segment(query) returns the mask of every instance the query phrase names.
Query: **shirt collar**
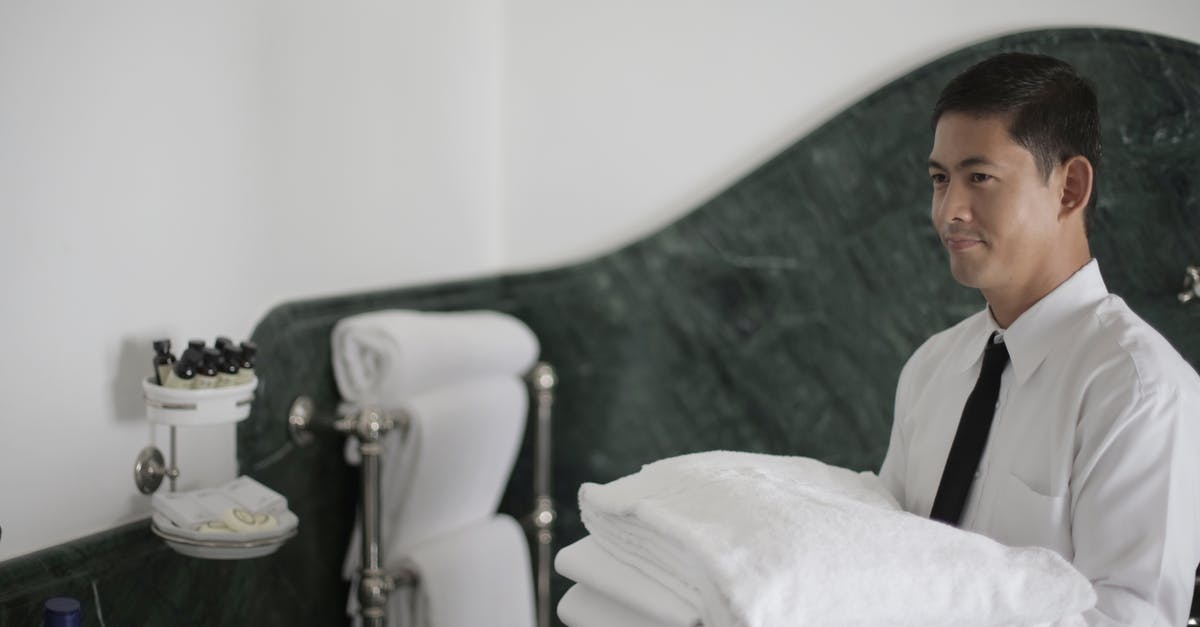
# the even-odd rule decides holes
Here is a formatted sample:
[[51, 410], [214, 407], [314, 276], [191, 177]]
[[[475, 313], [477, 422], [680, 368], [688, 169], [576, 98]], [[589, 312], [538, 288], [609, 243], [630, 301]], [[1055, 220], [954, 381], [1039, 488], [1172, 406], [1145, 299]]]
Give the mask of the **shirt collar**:
[[1020, 315], [1007, 329], [1001, 329], [987, 308], [968, 322], [969, 326], [958, 349], [960, 370], [964, 371], [972, 367], [981, 357], [988, 338], [994, 332], [999, 331], [1005, 340], [1018, 384], [1026, 381], [1044, 360], [1058, 339], [1068, 333], [1075, 316], [1108, 295], [1096, 260], [1092, 259], [1069, 278]]

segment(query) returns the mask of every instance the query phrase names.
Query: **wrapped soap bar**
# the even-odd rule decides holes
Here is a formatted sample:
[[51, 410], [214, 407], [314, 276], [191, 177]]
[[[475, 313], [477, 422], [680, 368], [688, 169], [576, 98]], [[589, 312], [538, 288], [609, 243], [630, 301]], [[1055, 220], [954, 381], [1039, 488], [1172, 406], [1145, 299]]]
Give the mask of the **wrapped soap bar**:
[[222, 506], [214, 512], [207, 507], [190, 492], [172, 493], [155, 493], [152, 499], [152, 506], [154, 510], [166, 517], [177, 526], [195, 529], [208, 521], [221, 519], [220, 513], [230, 505]]
[[275, 528], [279, 525], [274, 516], [264, 513], [252, 513], [240, 508], [233, 508], [225, 512], [222, 521], [227, 527], [237, 532], [261, 531]]
[[270, 489], [248, 476], [241, 476], [223, 485], [220, 489], [232, 499], [237, 505], [251, 513], [268, 513], [273, 514], [280, 513], [287, 509], [287, 501], [284, 496]]

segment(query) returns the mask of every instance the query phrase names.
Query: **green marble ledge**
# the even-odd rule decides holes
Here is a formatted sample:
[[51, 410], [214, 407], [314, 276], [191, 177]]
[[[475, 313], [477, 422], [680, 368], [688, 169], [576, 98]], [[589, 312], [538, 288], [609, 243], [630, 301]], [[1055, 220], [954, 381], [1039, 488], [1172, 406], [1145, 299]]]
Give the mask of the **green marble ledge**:
[[[968, 64], [1005, 49], [1043, 52], [1066, 58], [1098, 84], [1107, 153], [1099, 171], [1099, 207], [1091, 242], [1110, 288], [1166, 335], [1193, 364], [1200, 363], [1200, 306], [1182, 307], [1175, 299], [1186, 264], [1200, 263], [1200, 45], [1125, 30], [1065, 29], [1022, 33], [974, 45], [919, 68], [863, 99], [677, 222], [629, 247], [588, 262], [547, 271], [290, 303], [272, 310], [253, 333], [262, 353], [260, 398], [237, 432], [240, 469], [284, 493], [302, 521], [300, 535], [275, 555], [243, 563], [213, 563], [174, 556], [137, 525], [0, 565], [0, 624], [25, 624], [41, 597], [65, 591], [87, 599], [96, 581], [109, 625], [340, 625], [347, 590], [338, 573], [354, 517], [358, 479], [341, 461], [341, 440], [330, 435], [301, 450], [288, 443], [285, 427], [288, 406], [297, 395], [308, 394], [327, 410], [337, 402], [327, 341], [332, 325], [343, 316], [384, 308], [447, 310], [485, 308], [510, 312], [534, 329], [560, 378], [555, 408], [553, 481], [559, 510], [558, 547], [582, 537], [575, 492], [582, 481], [609, 481], [663, 456], [719, 448], [805, 455], [857, 469], [876, 469], [887, 447], [894, 385], [902, 363], [920, 341], [980, 308], [980, 296], [953, 283], [928, 221], [929, 111], [943, 83]], [[521, 518], [532, 508], [531, 441], [527, 436], [500, 510]], [[565, 590], [565, 581], [555, 579], [555, 598]]]

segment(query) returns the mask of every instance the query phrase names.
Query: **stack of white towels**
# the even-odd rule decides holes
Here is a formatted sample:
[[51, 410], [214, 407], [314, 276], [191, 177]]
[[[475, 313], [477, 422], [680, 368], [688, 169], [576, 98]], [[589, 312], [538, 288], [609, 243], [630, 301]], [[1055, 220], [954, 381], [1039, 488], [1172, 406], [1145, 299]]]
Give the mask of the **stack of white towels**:
[[[539, 349], [535, 335], [517, 319], [499, 312], [481, 311], [443, 313], [391, 310], [354, 316], [339, 321], [332, 334], [334, 371], [345, 413], [368, 407], [405, 411], [412, 419], [407, 435], [393, 431], [386, 437], [382, 465], [382, 555], [386, 569], [408, 568], [416, 572], [420, 583], [412, 593], [398, 591], [390, 596], [387, 612], [391, 626], [451, 627], [489, 624], [530, 627], [534, 624], [532, 581], [527, 541], [516, 520], [495, 513], [524, 434], [528, 396], [522, 377], [536, 361]], [[348, 614], [357, 616], [357, 572], [360, 565], [359, 525], [347, 550], [344, 575], [352, 580]], [[356, 440], [347, 441], [346, 457], [352, 464], [360, 461]]]
[[858, 473], [806, 458], [717, 451], [670, 458], [644, 466], [641, 471], [604, 485], [584, 484], [578, 492], [583, 522], [590, 535], [558, 553], [557, 572], [576, 582], [559, 603], [559, 616], [569, 627], [746, 627], [878, 625], [916, 626], [1081, 625], [1080, 614], [1096, 603], [1092, 584], [1058, 554], [1045, 548], [1009, 548], [984, 537], [904, 512], [873, 473]]

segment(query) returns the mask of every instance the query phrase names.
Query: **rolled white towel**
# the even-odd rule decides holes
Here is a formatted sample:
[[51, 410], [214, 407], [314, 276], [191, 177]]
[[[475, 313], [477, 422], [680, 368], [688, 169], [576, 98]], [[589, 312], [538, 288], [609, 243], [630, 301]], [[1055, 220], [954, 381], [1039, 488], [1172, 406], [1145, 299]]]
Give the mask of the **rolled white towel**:
[[[413, 548], [408, 560], [420, 579], [416, 591], [416, 614], [421, 627], [441, 627], [479, 625], [503, 625], [507, 627], [535, 627], [534, 604], [529, 548], [523, 531], [515, 520], [505, 515], [498, 515], [488, 521], [482, 522]], [[404, 625], [396, 616], [393, 625]]]
[[[382, 547], [386, 559], [397, 559], [415, 546], [437, 536], [489, 518], [496, 511], [521, 445], [528, 405], [528, 393], [522, 381], [512, 375], [497, 375], [446, 385], [418, 395], [402, 406], [410, 417], [410, 427], [403, 438], [397, 429], [386, 436], [381, 462]], [[360, 526], [356, 524], [348, 550], [343, 573], [348, 576], [357, 571], [360, 561]], [[359, 463], [357, 439], [349, 438], [346, 451], [349, 463]]]
[[416, 394], [443, 384], [480, 375], [508, 374], [521, 375], [532, 367], [539, 353], [538, 340], [525, 324], [510, 315], [493, 311], [427, 312], [404, 310], [385, 310], [343, 318], [335, 325], [331, 337], [335, 379], [342, 397], [348, 404], [360, 406], [376, 405], [392, 409]]
[[1090, 582], [1055, 552], [1039, 547], [1010, 548], [982, 536], [901, 511], [876, 476], [828, 466], [812, 459], [725, 452], [684, 455], [646, 465], [641, 471], [605, 485], [585, 484], [579, 491], [582, 520], [596, 542], [615, 557], [655, 579], [697, 609], [706, 627], [765, 627], [777, 625], [887, 624], [900, 626], [1029, 625], [1067, 619], [1093, 606], [1096, 598]]
[[[389, 625], [396, 627], [451, 627], [483, 625], [502, 625], [506, 627], [535, 627], [533, 588], [528, 544], [520, 525], [508, 515], [498, 515], [413, 546], [387, 567], [408, 569], [416, 574], [417, 584], [397, 589], [389, 595], [386, 610]], [[356, 579], [352, 582], [351, 599], [347, 611], [354, 625], [361, 625], [355, 593]]]

